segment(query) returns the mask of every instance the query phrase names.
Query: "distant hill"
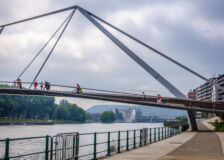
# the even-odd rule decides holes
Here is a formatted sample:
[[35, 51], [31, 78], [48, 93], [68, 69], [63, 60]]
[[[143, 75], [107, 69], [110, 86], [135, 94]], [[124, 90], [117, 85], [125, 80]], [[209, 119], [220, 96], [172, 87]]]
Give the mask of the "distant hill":
[[138, 108], [142, 110], [143, 112], [147, 112], [151, 115], [149, 116], [156, 116], [160, 118], [166, 118], [171, 119], [176, 117], [177, 116], [185, 115], [186, 113], [186, 111], [171, 109], [162, 108], [146, 106], [136, 106], [118, 105], [95, 105], [86, 110], [87, 112], [92, 113], [101, 113], [105, 111], [116, 109], [116, 108], [121, 109]]

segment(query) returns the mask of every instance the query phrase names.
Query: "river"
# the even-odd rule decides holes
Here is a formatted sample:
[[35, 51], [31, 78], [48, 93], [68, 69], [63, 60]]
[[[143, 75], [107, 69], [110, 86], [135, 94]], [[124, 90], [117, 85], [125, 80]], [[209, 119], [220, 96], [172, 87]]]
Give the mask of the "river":
[[135, 129], [148, 128], [161, 127], [164, 125], [161, 123], [112, 123], [108, 124], [98, 123], [85, 123], [83, 124], [65, 124], [45, 125], [18, 125], [0, 126], [0, 139], [11, 138], [31, 137], [36, 136], [43, 136], [48, 135], [53, 136], [59, 133], [72, 132], [86, 133], [93, 132], [117, 131], [122, 130], [131, 130]]

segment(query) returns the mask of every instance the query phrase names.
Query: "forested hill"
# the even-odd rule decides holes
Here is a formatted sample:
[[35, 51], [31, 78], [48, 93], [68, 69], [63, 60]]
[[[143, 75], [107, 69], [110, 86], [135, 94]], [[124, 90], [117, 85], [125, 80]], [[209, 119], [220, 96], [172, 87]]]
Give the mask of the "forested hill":
[[60, 104], [55, 104], [55, 98], [53, 97], [30, 96], [8, 95], [0, 95], [0, 119], [12, 119], [16, 120], [18, 119], [25, 120], [34, 119], [43, 120], [43, 119], [47, 120], [51, 119], [58, 120], [67, 120], [79, 122], [85, 122], [86, 118], [90, 118], [88, 114], [81, 108], [76, 105], [77, 104], [71, 104], [67, 102], [69, 101], [63, 100], [62, 100]]

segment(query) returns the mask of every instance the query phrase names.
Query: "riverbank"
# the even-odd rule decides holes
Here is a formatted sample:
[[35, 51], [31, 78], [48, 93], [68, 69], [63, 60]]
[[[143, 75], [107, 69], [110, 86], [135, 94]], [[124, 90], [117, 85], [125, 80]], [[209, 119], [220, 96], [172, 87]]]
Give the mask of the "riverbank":
[[[73, 121], [69, 121], [53, 120], [0, 120], [0, 126], [15, 125], [47, 125], [62, 124], [82, 124], [84, 123]], [[92, 122], [83, 122], [86, 123], [94, 123]]]

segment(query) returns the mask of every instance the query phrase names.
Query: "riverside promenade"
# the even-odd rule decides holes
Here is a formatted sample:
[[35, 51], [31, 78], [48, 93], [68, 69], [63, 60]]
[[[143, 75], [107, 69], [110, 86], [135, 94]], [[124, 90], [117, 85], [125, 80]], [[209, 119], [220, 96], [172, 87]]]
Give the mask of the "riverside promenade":
[[214, 128], [206, 122], [198, 123], [199, 132], [194, 132], [188, 131], [172, 137], [152, 144], [144, 147], [114, 155], [105, 160], [119, 160], [117, 159], [126, 160], [224, 160], [224, 155], [223, 157], [224, 149], [224, 132], [214, 132]]

